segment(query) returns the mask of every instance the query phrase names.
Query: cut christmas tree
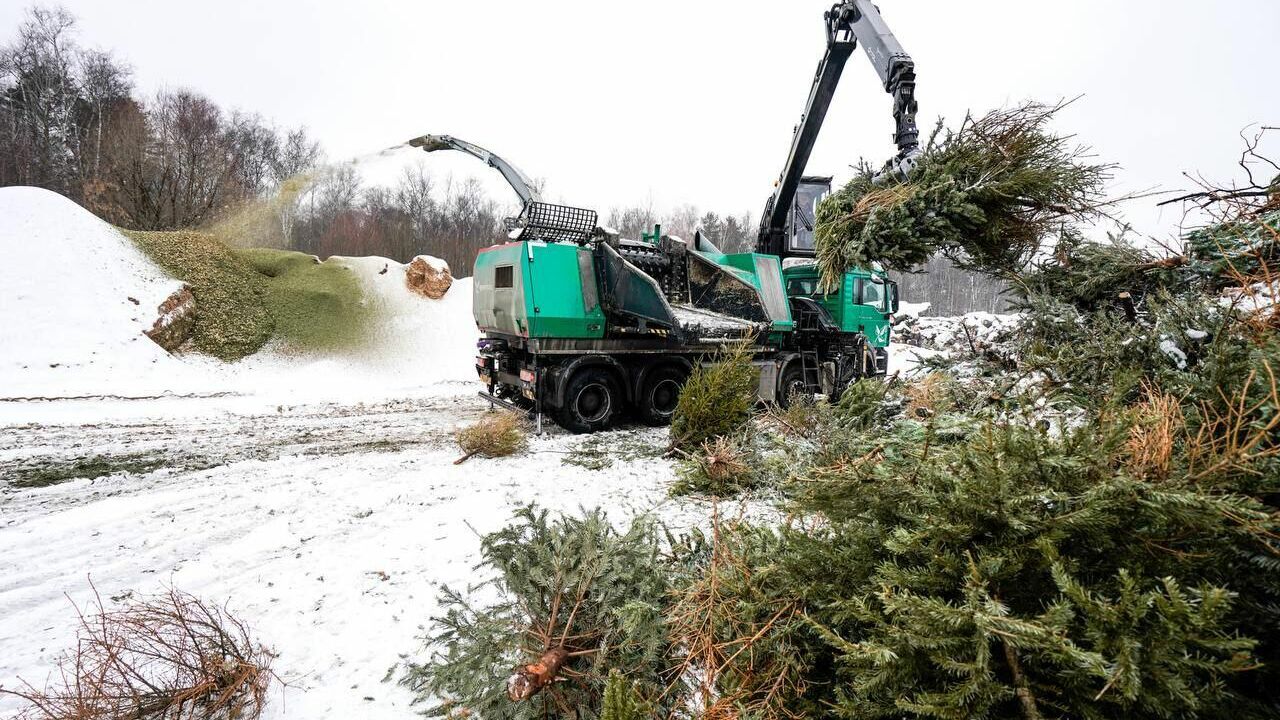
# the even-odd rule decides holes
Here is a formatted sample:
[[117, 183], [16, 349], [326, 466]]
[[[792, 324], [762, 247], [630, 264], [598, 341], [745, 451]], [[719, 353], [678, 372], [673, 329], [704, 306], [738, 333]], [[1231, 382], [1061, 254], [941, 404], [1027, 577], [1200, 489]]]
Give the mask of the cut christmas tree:
[[908, 178], [875, 173], [865, 164], [850, 182], [822, 202], [817, 211], [816, 240], [818, 263], [827, 284], [832, 287], [845, 270], [877, 262], [891, 269], [910, 270], [940, 252], [963, 264], [1016, 270], [1034, 255], [1045, 239], [1076, 222], [1096, 217], [1104, 204], [1104, 186], [1112, 166], [1097, 163], [1069, 137], [1054, 134], [1047, 126], [1063, 105], [1030, 104], [994, 111], [978, 118], [967, 117], [957, 130], [945, 130], [940, 123]]

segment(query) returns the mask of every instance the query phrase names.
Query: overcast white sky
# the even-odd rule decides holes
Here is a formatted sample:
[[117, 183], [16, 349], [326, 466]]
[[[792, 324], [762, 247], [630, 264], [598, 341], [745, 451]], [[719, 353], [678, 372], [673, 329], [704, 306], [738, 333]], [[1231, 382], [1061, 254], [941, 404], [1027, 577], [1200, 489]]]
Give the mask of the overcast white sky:
[[[307, 125], [335, 159], [374, 151], [424, 133], [450, 133], [488, 147], [547, 183], [548, 195], [598, 209], [650, 199], [659, 209], [684, 202], [721, 212], [759, 212], [778, 173], [823, 47], [823, 0], [768, 2], [545, 0], [329, 0], [308, 2], [276, 0], [63, 0], [80, 19], [81, 42], [113, 50], [133, 65], [140, 90], [186, 86], [204, 92], [223, 104], [257, 112], [281, 125]], [[1187, 187], [1184, 169], [1229, 179], [1240, 148], [1239, 131], [1252, 123], [1280, 124], [1275, 43], [1280, 27], [1280, 3], [1273, 0], [1071, 0], [879, 0], [882, 14], [917, 62], [921, 125], [1027, 99], [1084, 98], [1062, 115], [1058, 125], [1122, 166], [1119, 189]], [[847, 178], [849, 164], [863, 156], [879, 161], [892, 155], [890, 103], [860, 50], [850, 62], [807, 171]], [[1156, 211], [1151, 200], [1128, 210], [1138, 228], [1164, 237], [1181, 217], [1177, 210]], [[9, 39], [28, 2], [0, 2], [0, 38]], [[429, 161], [446, 171], [458, 166], [436, 154]]]

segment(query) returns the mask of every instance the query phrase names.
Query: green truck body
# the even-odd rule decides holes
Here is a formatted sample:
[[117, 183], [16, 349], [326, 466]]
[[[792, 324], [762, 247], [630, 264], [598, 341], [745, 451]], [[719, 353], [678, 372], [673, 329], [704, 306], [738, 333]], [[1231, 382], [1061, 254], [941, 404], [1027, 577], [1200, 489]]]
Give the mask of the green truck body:
[[886, 348], [890, 341], [890, 318], [892, 309], [896, 306], [896, 286], [888, 280], [887, 275], [880, 271], [857, 269], [845, 273], [838, 287], [824, 293], [816, 265], [797, 266], [783, 270], [787, 296], [808, 297], [816, 301], [828, 311], [841, 331], [847, 333], [864, 333], [873, 347]]
[[478, 253], [473, 272], [473, 315], [482, 330], [528, 338], [599, 339], [605, 335], [605, 316], [600, 304], [590, 250], [574, 244], [531, 242], [520, 242], [491, 247]]
[[[480, 328], [529, 338], [558, 338], [593, 339], [604, 337], [606, 322], [589, 249], [574, 244], [530, 242], [494, 246], [479, 253], [474, 268], [474, 315]], [[777, 257], [756, 253], [724, 254], [692, 250], [756, 290], [764, 297], [771, 312], [771, 331], [788, 333], [795, 328], [788, 303], [768, 300], [807, 296], [826, 308], [843, 333], [865, 333], [872, 347], [886, 347], [889, 342], [889, 315], [893, 286], [882, 272], [858, 269], [845, 274], [839, 287], [829, 292], [823, 292], [817, 268], [810, 265], [781, 269]], [[783, 288], [772, 281], [781, 277]]]
[[760, 399], [785, 404], [796, 393], [838, 395], [851, 379], [885, 372], [891, 313], [896, 304], [896, 287], [881, 271], [857, 270], [845, 274], [839, 286], [826, 293], [812, 264], [784, 268], [778, 257], [759, 253], [725, 253], [695, 240], [695, 246], [656, 233], [646, 241], [597, 240], [591, 243], [520, 241], [484, 248], [474, 266], [473, 314], [484, 335], [476, 367], [492, 398], [553, 414], [562, 425], [576, 431], [597, 431], [630, 414], [656, 424], [670, 419], [684, 378], [699, 364], [710, 361], [728, 344], [750, 343], [760, 375]]

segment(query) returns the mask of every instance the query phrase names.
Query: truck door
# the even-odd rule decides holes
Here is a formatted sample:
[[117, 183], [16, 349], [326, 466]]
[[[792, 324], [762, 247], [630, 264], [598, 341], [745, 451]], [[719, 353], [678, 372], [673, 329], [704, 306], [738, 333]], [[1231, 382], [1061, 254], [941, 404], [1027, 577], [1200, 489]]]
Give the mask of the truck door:
[[849, 310], [853, 316], [851, 325], [856, 329], [860, 328], [873, 347], [886, 347], [889, 343], [889, 326], [888, 316], [891, 299], [891, 287], [884, 279], [872, 276], [867, 278], [858, 278], [855, 284], [855, 302]]
[[473, 272], [473, 315], [481, 330], [517, 336], [528, 336], [528, 319], [526, 313], [524, 281], [525, 270], [522, 260], [522, 247], [518, 244], [509, 244], [482, 250], [477, 256]]

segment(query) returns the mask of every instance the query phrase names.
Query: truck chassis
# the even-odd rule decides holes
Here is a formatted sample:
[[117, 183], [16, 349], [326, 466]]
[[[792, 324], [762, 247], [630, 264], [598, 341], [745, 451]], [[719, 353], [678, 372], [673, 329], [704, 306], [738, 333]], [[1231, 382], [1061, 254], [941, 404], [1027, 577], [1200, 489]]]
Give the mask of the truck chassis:
[[[724, 343], [677, 344], [658, 338], [627, 338], [587, 340], [561, 339], [531, 339], [491, 334], [479, 343], [477, 374], [488, 390], [480, 395], [498, 403], [530, 412], [540, 421], [549, 413], [562, 427], [574, 432], [595, 432], [631, 418], [652, 426], [670, 423], [682, 388], [695, 367], [715, 361], [724, 353]], [[796, 400], [821, 394], [836, 400], [852, 380], [885, 374], [884, 355], [868, 345], [864, 336], [813, 329], [794, 332], [794, 342], [777, 345], [753, 342], [749, 346], [753, 364], [758, 370], [757, 400], [785, 407]]]

